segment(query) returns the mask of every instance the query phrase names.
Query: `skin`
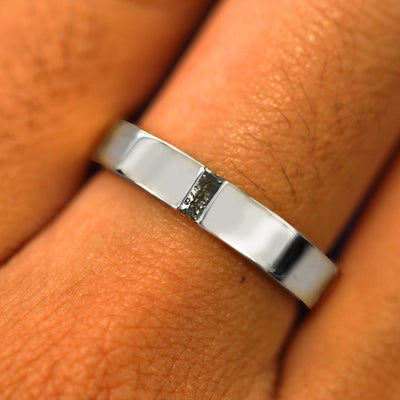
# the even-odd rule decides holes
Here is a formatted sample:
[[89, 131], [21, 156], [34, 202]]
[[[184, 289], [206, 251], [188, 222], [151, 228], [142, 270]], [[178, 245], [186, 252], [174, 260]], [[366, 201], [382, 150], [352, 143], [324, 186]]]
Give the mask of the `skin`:
[[108, 126], [125, 113], [137, 110], [150, 95], [160, 80], [210, 1], [182, 2], [154, 1], [130, 1], [96, 0], [74, 2], [63, 0], [54, 2], [46, 0], [34, 5], [28, 0], [5, 0], [0, 6], [1, 64], [0, 79], [2, 90], [0, 101], [1, 140], [0, 145], [0, 211], [3, 218], [0, 230], [0, 260], [4, 261], [56, 214], [77, 189], [82, 180], [94, 147]]
[[[0, 386], [3, 399], [356, 399], [393, 399], [400, 394], [396, 371], [399, 360], [399, 259], [396, 252], [399, 233], [400, 161], [394, 162], [338, 262], [343, 273], [309, 317], [294, 327], [298, 308], [296, 300], [239, 255], [154, 198], [110, 173], [100, 172], [88, 182], [82, 182], [92, 150], [112, 121], [138, 109], [156, 86], [206, 8], [207, 2], [92, 0], [79, 5], [46, 1], [34, 6], [27, 0], [19, 0], [0, 4], [1, 71], [0, 208], [4, 220], [0, 227], [0, 256], [4, 260], [0, 275]], [[213, 10], [165, 84], [143, 114], [140, 125], [187, 152], [279, 214], [324, 250], [330, 248], [397, 144], [400, 124], [400, 45], [400, 4], [394, 0], [381, 1], [247, 0], [225, 0]]]

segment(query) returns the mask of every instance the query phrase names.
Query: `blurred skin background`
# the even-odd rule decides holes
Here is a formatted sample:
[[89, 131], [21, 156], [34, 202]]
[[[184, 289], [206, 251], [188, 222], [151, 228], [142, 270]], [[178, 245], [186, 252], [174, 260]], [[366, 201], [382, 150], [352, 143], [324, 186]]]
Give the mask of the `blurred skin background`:
[[[400, 398], [399, 367], [400, 358], [400, 160], [398, 156], [400, 121], [400, 3], [396, 0], [267, 0], [114, 0], [56, 1], [4, 0], [0, 2], [0, 254], [0, 399], [192, 399], [363, 400]], [[324, 251], [330, 250], [360, 204], [365, 204], [346, 235], [338, 261], [342, 273], [316, 308], [299, 320], [299, 307], [295, 299], [235, 252], [141, 190], [102, 170], [87, 179], [91, 154], [109, 127], [127, 114], [136, 117], [140, 126], [188, 153], [287, 220]]]

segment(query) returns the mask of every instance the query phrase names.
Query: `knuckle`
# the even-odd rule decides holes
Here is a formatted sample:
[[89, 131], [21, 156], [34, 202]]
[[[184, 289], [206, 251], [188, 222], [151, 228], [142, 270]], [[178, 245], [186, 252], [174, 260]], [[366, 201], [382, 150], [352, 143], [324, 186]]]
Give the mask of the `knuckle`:
[[[8, 324], [4, 319], [0, 330], [7, 333], [2, 339], [0, 354], [2, 398], [12, 400], [63, 398], [85, 399], [92, 398], [101, 399], [142, 397], [151, 399], [174, 392], [174, 387], [185, 387], [185, 381], [193, 379], [189, 372], [194, 368], [202, 368], [196, 360], [202, 354], [209, 359], [213, 357], [207, 347], [198, 344], [209, 340], [208, 324], [201, 320], [211, 313], [198, 299], [199, 291], [203, 292], [204, 288], [197, 289], [195, 285], [177, 283], [181, 274], [168, 270], [184, 264], [180, 257], [156, 247], [154, 257], [138, 256], [138, 267], [157, 272], [138, 278], [116, 280], [113, 276], [105, 274], [65, 288], [55, 297], [49, 293], [39, 293], [33, 302], [39, 306], [30, 307], [26, 304], [19, 304], [14, 310], [25, 310], [20, 317], [9, 307], [7, 313], [14, 313]], [[203, 326], [197, 335], [193, 320], [194, 309], [203, 316], [199, 320]], [[168, 260], [161, 264], [157, 254]]]

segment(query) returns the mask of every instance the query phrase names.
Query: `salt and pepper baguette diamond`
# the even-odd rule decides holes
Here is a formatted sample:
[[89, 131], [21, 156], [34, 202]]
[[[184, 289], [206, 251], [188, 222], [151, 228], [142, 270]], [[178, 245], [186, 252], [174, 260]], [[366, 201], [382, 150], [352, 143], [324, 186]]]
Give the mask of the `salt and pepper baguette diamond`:
[[337, 268], [324, 254], [289, 224], [260, 203], [248, 196], [235, 186], [223, 179], [183, 152], [126, 121], [122, 121], [115, 126], [96, 152], [94, 160], [144, 189], [190, 218], [210, 233], [219, 238], [251, 261], [309, 307], [313, 306], [337, 273]]
[[180, 212], [197, 222], [199, 222], [204, 215], [205, 210], [223, 183], [224, 181], [222, 178], [210, 171], [204, 168], [200, 175], [195, 182], [186, 197], [178, 208]]

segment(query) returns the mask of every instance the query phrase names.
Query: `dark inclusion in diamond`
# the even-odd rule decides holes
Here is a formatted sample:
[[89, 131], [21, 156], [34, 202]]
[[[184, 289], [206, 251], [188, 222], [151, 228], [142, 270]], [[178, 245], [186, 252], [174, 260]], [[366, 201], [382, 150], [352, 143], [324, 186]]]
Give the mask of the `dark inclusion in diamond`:
[[221, 177], [208, 170], [205, 170], [196, 181], [178, 209], [182, 213], [195, 221], [199, 219], [207, 206], [224, 181]]

